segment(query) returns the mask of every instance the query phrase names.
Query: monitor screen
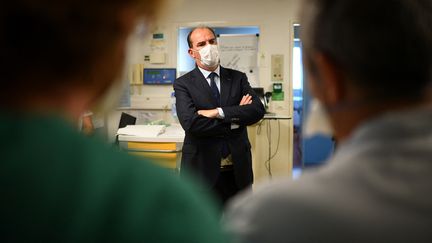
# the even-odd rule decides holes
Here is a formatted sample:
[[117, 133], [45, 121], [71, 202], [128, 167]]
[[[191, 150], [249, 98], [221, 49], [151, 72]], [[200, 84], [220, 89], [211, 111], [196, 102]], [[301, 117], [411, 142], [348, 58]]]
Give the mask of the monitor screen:
[[128, 125], [135, 125], [136, 121], [136, 117], [133, 116], [123, 112], [122, 111], [119, 123], [119, 128], [123, 128], [127, 126]]
[[143, 76], [144, 84], [156, 85], [159, 84], [173, 84], [174, 81], [176, 77], [176, 69], [174, 68], [144, 68], [143, 71]]

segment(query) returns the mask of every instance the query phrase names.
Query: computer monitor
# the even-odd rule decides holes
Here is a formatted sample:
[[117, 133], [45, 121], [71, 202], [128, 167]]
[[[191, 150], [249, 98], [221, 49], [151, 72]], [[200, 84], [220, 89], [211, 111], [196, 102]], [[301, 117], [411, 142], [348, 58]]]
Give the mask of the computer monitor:
[[119, 123], [119, 127], [117, 128], [122, 128], [127, 126], [128, 125], [134, 125], [136, 124], [136, 120], [137, 118], [133, 116], [123, 112], [122, 111]]
[[[133, 116], [123, 112], [122, 111], [121, 115], [118, 128], [123, 128], [127, 126], [128, 125], [134, 125], [136, 124], [136, 120], [137, 118]], [[115, 146], [119, 146], [119, 142], [118, 137], [120, 135], [116, 135], [114, 144]]]

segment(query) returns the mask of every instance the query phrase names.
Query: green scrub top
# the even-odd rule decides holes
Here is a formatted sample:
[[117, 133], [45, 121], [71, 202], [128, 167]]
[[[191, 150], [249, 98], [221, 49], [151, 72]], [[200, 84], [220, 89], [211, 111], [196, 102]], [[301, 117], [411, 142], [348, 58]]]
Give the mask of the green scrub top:
[[150, 162], [112, 149], [106, 144], [86, 137], [78, 133], [73, 125], [56, 116], [2, 114], [0, 118], [1, 150], [0, 177], [1, 197], [0, 242], [153, 242], [222, 243], [227, 241], [220, 227], [217, 213], [211, 201], [193, 184]]

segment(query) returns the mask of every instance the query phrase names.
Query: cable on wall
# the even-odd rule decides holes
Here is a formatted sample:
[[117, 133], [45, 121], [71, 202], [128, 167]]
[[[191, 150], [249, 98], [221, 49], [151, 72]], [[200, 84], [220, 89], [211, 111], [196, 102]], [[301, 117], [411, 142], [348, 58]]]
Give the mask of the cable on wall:
[[270, 178], [272, 178], [271, 160], [275, 157], [278, 152], [279, 148], [280, 140], [280, 122], [281, 121], [277, 120], [278, 124], [278, 129], [277, 133], [278, 135], [276, 149], [272, 155], [272, 151], [271, 126], [270, 121], [269, 119], [266, 125], [266, 134], [269, 145], [268, 150], [268, 159], [264, 162], [265, 166]]

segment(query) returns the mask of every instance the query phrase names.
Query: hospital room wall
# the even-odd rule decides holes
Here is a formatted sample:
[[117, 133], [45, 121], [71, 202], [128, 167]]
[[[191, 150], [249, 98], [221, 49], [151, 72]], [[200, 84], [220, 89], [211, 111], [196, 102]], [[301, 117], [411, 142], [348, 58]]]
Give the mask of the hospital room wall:
[[[177, 40], [178, 28], [203, 24], [220, 27], [229, 26], [258, 26], [260, 30], [259, 43], [259, 84], [267, 91], [272, 91], [272, 84], [270, 72], [271, 54], [284, 54], [284, 71], [283, 90], [285, 94], [285, 101], [273, 101], [270, 107], [270, 111], [280, 114], [292, 116], [291, 70], [292, 42], [292, 25], [297, 19], [298, 6], [301, 0], [229, 0], [209, 1], [187, 0], [175, 0], [175, 11], [164, 17], [164, 21], [157, 24], [153, 32], [160, 32], [164, 34], [164, 43], [163, 50], [166, 54], [166, 63], [162, 65], [152, 64], [143, 62], [144, 56], [152, 52], [151, 37], [134, 44], [132, 55], [128, 59], [128, 63], [144, 63], [148, 67], [164, 67], [175, 68], [177, 64]], [[172, 123], [169, 107], [169, 96], [172, 91], [172, 86], [153, 86], [145, 85], [142, 89], [142, 95], [133, 94], [131, 98], [133, 103], [138, 104], [135, 108], [143, 109], [145, 110], [128, 110], [138, 115], [142, 113], [151, 114], [157, 119], [164, 119]], [[271, 121], [271, 137], [274, 151], [276, 146], [278, 134], [281, 135], [278, 154], [272, 159], [272, 176], [291, 174], [292, 160], [292, 141], [293, 127], [291, 121], [280, 121], [280, 133], [276, 121]], [[264, 123], [260, 135], [256, 135], [257, 127], [249, 128], [250, 137], [254, 142], [254, 157], [256, 178], [260, 179], [267, 178], [264, 163], [268, 156], [268, 144], [265, 125]], [[107, 120], [108, 132], [109, 137], [114, 137], [121, 110], [117, 110], [109, 115]], [[152, 102], [165, 105], [151, 107]]]

